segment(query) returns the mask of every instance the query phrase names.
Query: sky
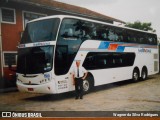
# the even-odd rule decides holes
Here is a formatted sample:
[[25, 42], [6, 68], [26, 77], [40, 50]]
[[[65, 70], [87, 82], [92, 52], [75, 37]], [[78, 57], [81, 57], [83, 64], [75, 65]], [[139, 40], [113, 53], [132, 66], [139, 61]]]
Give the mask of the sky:
[[145, 22], [151, 22], [152, 24], [152, 28], [155, 29], [158, 36], [159, 38], [160, 36], [160, 0], [55, 0], [57, 1], [74, 5], [86, 8], [102, 14], [127, 22], [132, 22], [132, 23], [138, 20], [138, 21]]

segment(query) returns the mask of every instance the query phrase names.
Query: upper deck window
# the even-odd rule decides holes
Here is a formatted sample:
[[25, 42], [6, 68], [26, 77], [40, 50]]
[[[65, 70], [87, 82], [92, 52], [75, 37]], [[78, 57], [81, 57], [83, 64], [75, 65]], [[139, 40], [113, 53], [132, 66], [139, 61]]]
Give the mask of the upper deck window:
[[24, 33], [21, 40], [21, 44], [30, 43], [39, 42], [52, 41], [56, 39], [57, 32], [60, 20], [59, 18], [53, 18], [51, 19], [40, 20], [38, 21], [32, 22], [27, 25]]
[[46, 15], [45, 14], [41, 14], [37, 13], [24, 11], [23, 14], [23, 21], [24, 25], [23, 28], [25, 28], [28, 22], [34, 19], [40, 18], [41, 17], [45, 17]]

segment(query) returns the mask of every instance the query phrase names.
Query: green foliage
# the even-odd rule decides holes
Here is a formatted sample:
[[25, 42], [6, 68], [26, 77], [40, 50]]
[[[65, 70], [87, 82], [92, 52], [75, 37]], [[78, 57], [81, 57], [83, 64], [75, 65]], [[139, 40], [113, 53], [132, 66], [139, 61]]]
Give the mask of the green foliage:
[[151, 22], [145, 23], [143, 23], [139, 21], [134, 21], [136, 22], [132, 23], [129, 22], [124, 26], [129, 27], [142, 30], [146, 31], [150, 31], [155, 32], [157, 31], [155, 30], [150, 26], [152, 25]]

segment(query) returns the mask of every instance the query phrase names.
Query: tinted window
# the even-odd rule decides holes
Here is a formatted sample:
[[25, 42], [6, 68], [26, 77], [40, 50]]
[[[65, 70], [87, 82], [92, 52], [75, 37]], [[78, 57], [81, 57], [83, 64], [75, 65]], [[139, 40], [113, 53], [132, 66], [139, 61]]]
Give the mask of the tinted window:
[[121, 67], [132, 66], [134, 63], [135, 58], [135, 54], [133, 53], [109, 53], [91, 52], [93, 53], [88, 53], [88, 54], [83, 64], [84, 67], [89, 70], [97, 69], [112, 68]]
[[[77, 24], [76, 22], [72, 27], [76, 27], [77, 28], [73, 29], [70, 28], [69, 32], [65, 32], [64, 30], [64, 37], [76, 38], [80, 38], [82, 40], [92, 39], [93, 40], [113, 41], [118, 42], [126, 42], [142, 44], [147, 44], [156, 45], [157, 43], [157, 39], [156, 35], [148, 33], [140, 32], [133, 30], [121, 28], [113, 26], [91, 22], [82, 20], [77, 20]], [[69, 27], [68, 29], [66, 25], [66, 31], [68, 31]]]
[[50, 19], [42, 20], [34, 22], [29, 23], [26, 28], [21, 40], [21, 44], [27, 43], [42, 42], [47, 41], [51, 41], [56, 39], [57, 32], [59, 24], [59, 20], [60, 21], [58, 18], [53, 18], [55, 19]]
[[24, 48], [20, 48], [18, 51], [18, 56], [17, 71], [18, 73], [27, 74], [35, 74], [47, 72], [51, 70], [52, 69], [53, 57], [54, 46], [43, 46], [41, 47], [36, 47]]
[[35, 13], [29, 12], [24, 12], [23, 16], [24, 14], [24, 21], [23, 19], [24, 27], [25, 28], [28, 22], [34, 19], [41, 18], [39, 17], [44, 17], [45, 15]]
[[82, 24], [80, 26], [82, 32], [83, 30], [83, 39], [87, 39], [100, 40], [110, 41], [121, 42], [126, 42], [142, 44], [147, 44], [156, 45], [157, 43], [157, 39], [156, 35], [148, 33], [140, 32], [133, 30], [121, 28], [113, 26], [106, 25], [92, 22], [82, 21], [81, 22]]
[[81, 21], [73, 19], [64, 19], [62, 22], [61, 28], [60, 29], [60, 33], [59, 33], [56, 47], [55, 58], [55, 74], [58, 75], [62, 75], [67, 73], [68, 72], [71, 65], [74, 59], [76, 54], [77, 54], [79, 48], [84, 39], [86, 32], [84, 32], [81, 25], [82, 25]]

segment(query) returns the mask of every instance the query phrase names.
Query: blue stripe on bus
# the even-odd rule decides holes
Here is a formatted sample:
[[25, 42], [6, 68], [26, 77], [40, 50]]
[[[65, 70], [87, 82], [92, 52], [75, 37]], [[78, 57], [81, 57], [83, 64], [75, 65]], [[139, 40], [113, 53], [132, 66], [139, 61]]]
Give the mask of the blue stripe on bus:
[[101, 42], [98, 49], [107, 49], [109, 47], [110, 43], [108, 42], [103, 42], [105, 41]]
[[118, 46], [116, 52], [124, 52], [125, 46]]
[[132, 43], [118, 42], [113, 42], [103, 41], [101, 42], [100, 43], [100, 44], [98, 48], [99, 49], [104, 49], [104, 50], [109, 48], [110, 44], [119, 44], [117, 47], [116, 52], [124, 52], [125, 48], [127, 47], [140, 48], [138, 47], [143, 48], [156, 48], [157, 50], [157, 46], [156, 45], [152, 45], [140, 44]]

